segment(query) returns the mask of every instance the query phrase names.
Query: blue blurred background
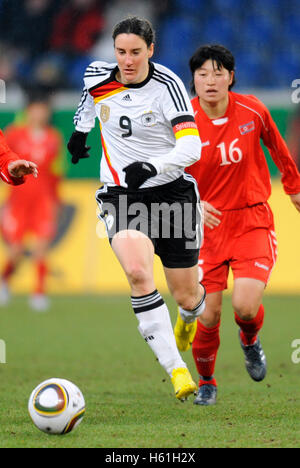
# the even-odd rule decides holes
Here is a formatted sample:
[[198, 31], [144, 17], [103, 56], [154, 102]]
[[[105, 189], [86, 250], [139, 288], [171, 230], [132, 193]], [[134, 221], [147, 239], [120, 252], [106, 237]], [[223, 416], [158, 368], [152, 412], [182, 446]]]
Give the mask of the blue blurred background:
[[181, 77], [187, 86], [190, 80], [188, 65], [189, 58], [196, 48], [205, 43], [219, 42], [230, 49], [236, 57], [237, 81], [236, 89], [255, 88], [276, 89], [290, 87], [292, 80], [300, 76], [300, 0], [294, 0], [210, 0], [58, 0], [0, 0], [0, 77], [10, 85], [14, 84], [23, 88], [38, 86], [53, 90], [65, 89], [76, 90], [82, 87], [82, 76], [85, 66], [93, 60], [98, 59], [114, 61], [111, 34], [112, 26], [129, 13], [145, 17], [151, 20], [156, 30], [157, 40], [154, 60], [169, 67]]

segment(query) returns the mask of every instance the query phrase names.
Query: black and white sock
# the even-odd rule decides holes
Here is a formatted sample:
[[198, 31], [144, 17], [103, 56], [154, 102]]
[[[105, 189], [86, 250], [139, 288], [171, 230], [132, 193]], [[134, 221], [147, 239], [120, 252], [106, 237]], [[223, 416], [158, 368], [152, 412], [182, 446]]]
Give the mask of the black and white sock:
[[139, 323], [138, 329], [141, 334], [152, 350], [160, 363], [167, 373], [171, 376], [174, 369], [181, 367], [187, 367], [181, 357], [177, 348], [169, 313], [168, 309], [163, 299], [157, 290], [151, 293], [140, 297], [131, 297], [132, 306]]

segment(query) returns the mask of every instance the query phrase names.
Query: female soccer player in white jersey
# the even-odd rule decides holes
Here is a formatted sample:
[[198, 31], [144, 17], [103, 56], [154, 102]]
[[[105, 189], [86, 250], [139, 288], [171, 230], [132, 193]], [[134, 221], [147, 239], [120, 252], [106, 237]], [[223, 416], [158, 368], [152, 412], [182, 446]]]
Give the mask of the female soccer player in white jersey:
[[105, 222], [111, 246], [125, 273], [131, 289], [131, 302], [138, 321], [138, 330], [154, 352], [160, 363], [171, 378], [177, 399], [184, 399], [197, 388], [187, 368], [178, 351], [167, 307], [156, 288], [153, 273], [154, 252], [160, 257], [170, 291], [178, 304], [181, 321], [175, 332], [188, 341], [191, 333], [195, 332], [196, 317], [204, 311], [205, 290], [198, 280], [198, 256], [201, 239], [201, 217], [197, 187], [192, 176], [184, 174], [184, 168], [200, 160], [201, 144], [190, 101], [181, 80], [172, 72], [163, 66], [150, 61], [154, 51], [154, 32], [151, 25], [147, 20], [131, 17], [120, 22], [113, 30], [114, 47], [117, 63], [93, 62], [86, 70], [82, 96], [74, 119], [75, 129], [68, 144], [73, 163], [89, 156], [86, 141], [88, 133], [94, 126], [96, 116], [100, 123], [103, 155], [101, 161], [101, 180], [104, 184], [95, 195], [101, 211], [101, 217]]

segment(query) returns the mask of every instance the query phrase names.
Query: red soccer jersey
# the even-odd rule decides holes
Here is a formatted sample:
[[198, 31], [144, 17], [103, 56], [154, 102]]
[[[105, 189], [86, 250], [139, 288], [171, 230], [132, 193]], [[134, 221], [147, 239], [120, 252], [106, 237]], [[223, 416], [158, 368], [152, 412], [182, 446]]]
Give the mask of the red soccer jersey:
[[57, 178], [53, 168], [57, 159], [61, 152], [62, 142], [60, 134], [53, 128], [49, 127], [36, 135], [25, 126], [12, 125], [6, 129], [5, 135], [8, 143], [13, 150], [23, 159], [29, 160], [37, 164], [39, 173], [36, 179], [30, 177], [23, 186], [11, 192], [9, 201], [17, 203], [25, 197], [30, 199], [34, 202], [37, 198], [46, 197], [54, 197]]
[[286, 145], [265, 105], [254, 96], [229, 92], [229, 103], [226, 113], [222, 118], [211, 120], [200, 106], [198, 97], [192, 99], [196, 122], [198, 127], [202, 143], [202, 153], [200, 161], [185, 170], [194, 176], [198, 184], [201, 199], [210, 203], [218, 210], [229, 210], [243, 208], [267, 201], [271, 193], [271, 184], [270, 175], [267, 163], [260, 141], [261, 139], [269, 151], [273, 160], [281, 174], [281, 178], [284, 189], [287, 194], [295, 194], [300, 192], [300, 175]]
[[0, 175], [1, 179], [10, 184], [15, 185], [24, 184], [24, 177], [17, 178], [10, 175], [8, 171], [8, 164], [13, 161], [20, 159], [9, 147], [5, 139], [1, 130], [0, 131]]

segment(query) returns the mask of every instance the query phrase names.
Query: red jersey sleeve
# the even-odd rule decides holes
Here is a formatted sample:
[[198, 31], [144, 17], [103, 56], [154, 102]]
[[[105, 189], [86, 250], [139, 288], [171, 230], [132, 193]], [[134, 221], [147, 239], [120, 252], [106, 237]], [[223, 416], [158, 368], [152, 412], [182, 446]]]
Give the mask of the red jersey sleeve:
[[19, 177], [19, 178], [11, 176], [8, 170], [8, 166], [10, 162], [20, 159], [13, 151], [11, 151], [5, 139], [1, 130], [0, 131], [0, 176], [2, 180], [9, 184], [16, 185], [23, 184], [25, 180], [24, 177]]
[[264, 112], [264, 121], [265, 125], [262, 126], [262, 139], [265, 145], [268, 149], [273, 160], [281, 174], [281, 180], [286, 194], [290, 195], [300, 193], [300, 174], [287, 146], [270, 114], [269, 110], [259, 101]]

